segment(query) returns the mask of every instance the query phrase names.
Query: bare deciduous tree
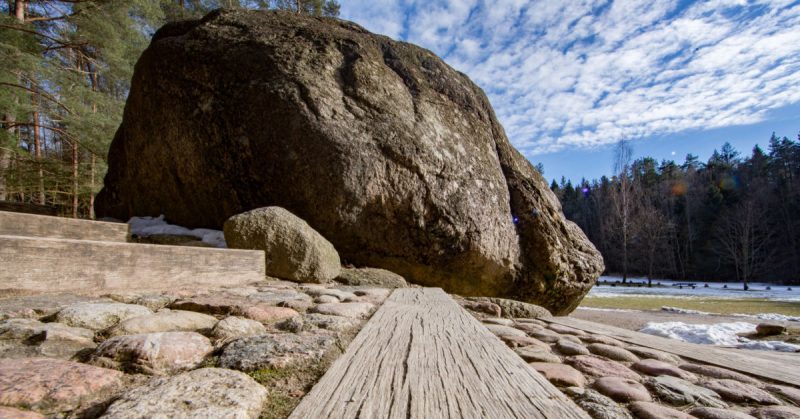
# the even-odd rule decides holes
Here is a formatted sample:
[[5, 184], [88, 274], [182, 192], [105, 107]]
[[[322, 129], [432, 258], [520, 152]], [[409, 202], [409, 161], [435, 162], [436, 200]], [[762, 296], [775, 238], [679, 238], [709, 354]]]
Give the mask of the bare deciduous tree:
[[770, 239], [771, 233], [763, 221], [762, 210], [752, 198], [740, 203], [721, 218], [715, 229], [716, 236], [720, 246], [714, 249], [722, 260], [733, 265], [737, 275], [737, 280], [743, 282], [743, 290], [749, 290], [748, 283], [769, 257], [770, 250], [768, 246]]
[[614, 202], [615, 211], [619, 222], [618, 226], [622, 237], [621, 244], [623, 272], [622, 281], [624, 284], [627, 280], [628, 272], [628, 249], [630, 234], [631, 192], [631, 183], [629, 177], [629, 170], [632, 159], [633, 148], [627, 140], [620, 140], [615, 147], [614, 154], [614, 164], [613, 168], [615, 173], [618, 177], [619, 188], [616, 192]]

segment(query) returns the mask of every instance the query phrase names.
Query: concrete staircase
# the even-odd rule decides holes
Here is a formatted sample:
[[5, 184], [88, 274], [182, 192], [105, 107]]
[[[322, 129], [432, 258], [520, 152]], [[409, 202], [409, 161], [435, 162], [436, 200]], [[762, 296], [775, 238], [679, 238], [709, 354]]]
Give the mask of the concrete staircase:
[[170, 289], [179, 287], [237, 285], [265, 279], [265, 259], [263, 251], [221, 249], [127, 243], [130, 227], [126, 224], [91, 221], [0, 211], [0, 294], [24, 292], [47, 293]]

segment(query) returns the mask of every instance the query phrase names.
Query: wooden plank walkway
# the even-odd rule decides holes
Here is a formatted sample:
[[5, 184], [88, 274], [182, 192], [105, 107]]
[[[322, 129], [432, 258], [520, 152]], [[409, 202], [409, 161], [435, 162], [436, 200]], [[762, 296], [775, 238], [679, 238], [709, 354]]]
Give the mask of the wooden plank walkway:
[[345, 353], [336, 361], [290, 416], [295, 419], [318, 418], [517, 418], [589, 418], [588, 415], [532, 368], [440, 289], [436, 288], [396, 289], [349, 346]]
[[706, 345], [693, 344], [637, 332], [589, 321], [567, 317], [554, 317], [545, 321], [572, 327], [591, 333], [605, 335], [622, 341], [671, 353], [690, 359], [749, 374], [793, 385], [800, 385], [800, 354], [796, 354], [750, 350], [743, 350], [729, 349]]

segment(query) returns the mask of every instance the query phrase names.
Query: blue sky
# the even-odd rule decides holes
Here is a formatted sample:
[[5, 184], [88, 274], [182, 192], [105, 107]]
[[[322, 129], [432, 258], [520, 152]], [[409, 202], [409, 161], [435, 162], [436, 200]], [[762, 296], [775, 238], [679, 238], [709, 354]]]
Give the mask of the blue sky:
[[621, 139], [633, 140], [635, 155], [682, 161], [687, 152], [698, 155], [704, 160], [727, 140], [742, 152], [749, 152], [756, 142], [765, 146], [772, 131], [795, 139], [800, 129], [800, 0], [717, 0], [701, 1], [671, 0], [541, 0], [342, 0], [341, 18], [355, 21], [370, 30], [428, 48], [485, 89], [511, 142], [534, 163], [543, 162], [547, 179], [566, 177], [575, 180], [611, 174], [611, 146]]

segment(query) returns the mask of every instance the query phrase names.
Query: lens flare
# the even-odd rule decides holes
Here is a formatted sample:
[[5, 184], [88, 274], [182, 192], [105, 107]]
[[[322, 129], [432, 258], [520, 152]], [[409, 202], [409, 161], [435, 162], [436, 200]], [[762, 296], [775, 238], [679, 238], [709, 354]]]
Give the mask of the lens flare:
[[675, 183], [671, 186], [671, 191], [672, 196], [682, 196], [686, 194], [687, 190], [687, 186], [684, 182], [680, 181]]
[[719, 187], [723, 190], [730, 191], [739, 188], [739, 179], [735, 176], [725, 176], [719, 183]]

